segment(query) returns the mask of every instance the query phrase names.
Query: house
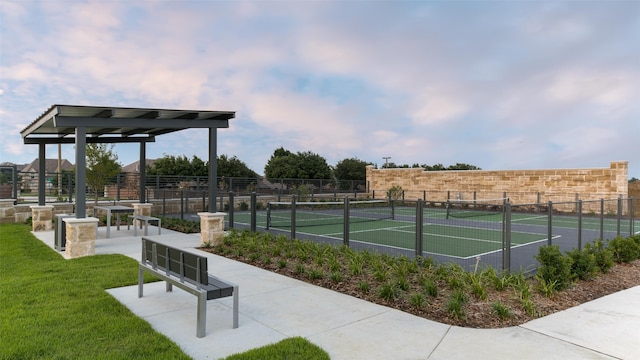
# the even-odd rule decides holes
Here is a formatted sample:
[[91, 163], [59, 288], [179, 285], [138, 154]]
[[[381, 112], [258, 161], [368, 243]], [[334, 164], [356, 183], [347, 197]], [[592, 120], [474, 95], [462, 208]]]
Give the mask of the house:
[[[22, 190], [27, 192], [33, 189], [34, 190], [38, 188], [39, 159], [37, 159], [26, 165], [19, 171], [22, 178]], [[47, 188], [51, 188], [53, 186], [53, 182], [58, 173], [65, 171], [69, 171], [74, 169], [74, 165], [65, 159], [62, 159], [60, 163], [60, 169], [58, 166], [58, 159], [45, 159], [45, 170], [46, 184]]]

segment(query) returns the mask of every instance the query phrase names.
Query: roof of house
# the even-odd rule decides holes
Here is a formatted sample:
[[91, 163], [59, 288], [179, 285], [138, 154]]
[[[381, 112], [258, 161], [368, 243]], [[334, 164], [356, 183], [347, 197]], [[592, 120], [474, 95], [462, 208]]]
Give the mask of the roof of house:
[[[60, 172], [58, 169], [58, 159], [46, 159], [45, 166], [45, 171], [48, 173], [55, 173]], [[38, 172], [39, 168], [39, 159], [35, 159], [35, 160], [25, 166], [20, 172]], [[74, 169], [74, 165], [67, 160], [62, 158], [61, 163], [61, 170], [70, 170]]]
[[[141, 172], [139, 166], [140, 162], [139, 160], [122, 167], [122, 172], [125, 173], [137, 173]], [[146, 166], [151, 166], [155, 163], [156, 159], [145, 159]]]

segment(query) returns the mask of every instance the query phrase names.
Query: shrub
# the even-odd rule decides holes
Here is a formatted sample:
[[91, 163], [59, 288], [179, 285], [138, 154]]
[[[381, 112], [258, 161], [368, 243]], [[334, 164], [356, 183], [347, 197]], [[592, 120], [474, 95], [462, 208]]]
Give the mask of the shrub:
[[584, 248], [586, 252], [594, 255], [595, 259], [596, 265], [600, 271], [604, 273], [608, 272], [610, 268], [614, 266], [613, 254], [611, 250], [605, 247], [604, 243], [600, 238], [593, 243], [587, 243]]
[[388, 189], [386, 194], [388, 199], [393, 201], [402, 199], [403, 193], [404, 191], [401, 186], [397, 185], [395, 185]]
[[632, 261], [640, 257], [640, 245], [631, 237], [627, 238], [617, 237], [610, 241], [609, 240], [608, 246], [611, 250], [613, 254], [614, 260], [619, 263], [627, 263]]
[[554, 288], [556, 290], [562, 290], [568, 287], [571, 281], [571, 275], [572, 259], [562, 255], [558, 245], [552, 245], [550, 246], [543, 246], [539, 248], [539, 252], [535, 258], [541, 265], [538, 269], [537, 277], [543, 280], [547, 284], [551, 284], [555, 283]]
[[585, 249], [583, 250], [577, 249], [567, 252], [567, 256], [572, 259], [571, 269], [571, 273], [573, 278], [577, 278], [583, 280], [589, 279], [595, 276], [598, 271], [598, 268], [596, 262], [596, 258], [594, 254], [589, 252]]
[[508, 319], [513, 317], [513, 315], [510, 309], [506, 306], [501, 303], [501, 302], [498, 301], [493, 303], [492, 304], [493, 313], [495, 314], [502, 320]]

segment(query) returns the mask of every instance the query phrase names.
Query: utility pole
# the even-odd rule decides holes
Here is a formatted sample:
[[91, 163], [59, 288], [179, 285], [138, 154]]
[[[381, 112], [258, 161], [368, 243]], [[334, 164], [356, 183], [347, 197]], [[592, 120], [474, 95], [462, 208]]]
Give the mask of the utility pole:
[[385, 169], [388, 165], [388, 160], [392, 158], [388, 156], [387, 157], [383, 157], [383, 158], [385, 161]]

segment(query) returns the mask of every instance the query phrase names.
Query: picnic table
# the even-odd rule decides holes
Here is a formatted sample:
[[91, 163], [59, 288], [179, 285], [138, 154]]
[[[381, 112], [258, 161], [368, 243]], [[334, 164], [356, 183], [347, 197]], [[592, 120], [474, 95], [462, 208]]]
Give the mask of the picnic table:
[[[134, 213], [134, 208], [125, 206], [117, 205], [111, 205], [107, 206], [95, 206], [93, 212], [94, 210], [94, 218], [96, 215], [96, 210], [104, 210], [107, 212], [107, 216], [106, 237], [108, 238], [110, 237], [111, 215], [113, 213], [117, 215], [125, 213]], [[120, 230], [120, 216], [116, 216], [116, 222], [117, 230]]]

